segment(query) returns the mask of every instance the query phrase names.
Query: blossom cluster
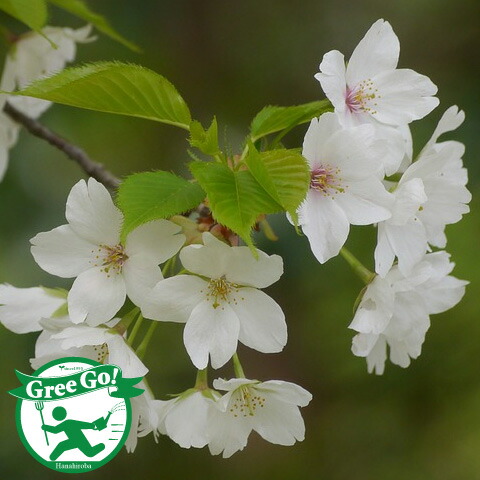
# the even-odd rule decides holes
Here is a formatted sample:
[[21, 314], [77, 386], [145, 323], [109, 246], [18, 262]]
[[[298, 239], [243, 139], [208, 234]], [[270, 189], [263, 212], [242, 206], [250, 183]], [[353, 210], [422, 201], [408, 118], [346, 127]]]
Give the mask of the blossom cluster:
[[[36, 32], [30, 32], [21, 36], [16, 40], [13, 48], [8, 52], [0, 82], [0, 89], [4, 91], [12, 91], [25, 87], [33, 81], [64, 69], [66, 65], [76, 58], [76, 43], [87, 43], [96, 39], [90, 35], [92, 26], [88, 25], [76, 30], [70, 28], [50, 27], [45, 27], [42, 32], [51, 42]], [[7, 102], [23, 114], [35, 119], [41, 116], [50, 106], [51, 102], [32, 98], [1, 95], [0, 102], [0, 181], [2, 180], [8, 167], [9, 151], [18, 141], [20, 126], [9, 118], [2, 110]]]
[[[135, 424], [126, 447], [134, 449], [137, 436], [151, 432], [167, 434], [184, 448], [209, 446], [211, 453], [229, 456], [245, 447], [250, 431], [255, 430], [268, 441], [288, 446], [304, 438], [304, 423], [297, 407], [308, 405], [311, 394], [295, 384], [279, 381], [260, 382], [246, 379], [236, 356], [235, 363], [242, 373], [228, 381], [217, 379], [212, 390], [207, 386], [206, 369], [209, 364], [215, 369], [222, 367], [236, 354], [238, 342], [264, 353], [281, 352], [287, 341], [287, 328], [283, 311], [273, 299], [261, 291], [278, 280], [283, 273], [283, 260], [277, 255], [270, 255], [258, 250], [255, 258], [248, 247], [229, 245], [209, 232], [203, 233], [202, 244], [185, 245], [186, 239], [179, 226], [168, 220], [157, 220], [141, 225], [121, 239], [123, 217], [106, 188], [92, 177], [87, 182], [81, 180], [72, 189], [67, 200], [66, 215], [68, 223], [32, 237], [32, 253], [37, 263], [47, 272], [58, 277], [75, 279], [69, 291], [38, 288], [20, 289], [7, 285], [0, 285], [0, 322], [17, 333], [41, 331], [31, 363], [34, 369], [53, 359], [68, 356], [80, 356], [120, 366], [127, 377], [143, 377], [149, 371], [141, 359], [142, 343], [135, 352], [133, 345], [135, 327], [128, 336], [125, 322], [117, 315], [124, 305], [127, 297], [136, 306], [132, 312], [141, 311], [137, 324], [145, 318], [155, 321], [185, 323], [184, 342], [188, 354], [199, 371], [196, 385], [168, 401], [155, 400], [146, 383], [142, 384], [147, 392], [133, 401]], [[159, 265], [167, 263], [178, 255], [185, 272], [165, 279]], [[228, 392], [222, 396], [217, 390]]]
[[[277, 380], [262, 381], [246, 378], [236, 351], [239, 343], [263, 353], [281, 353], [287, 342], [287, 323], [279, 303], [262, 291], [279, 280], [283, 273], [282, 257], [232, 243], [233, 232], [222, 233], [222, 226], [199, 228], [192, 237], [173, 218], [149, 221], [130, 231], [125, 228], [124, 217], [104, 185], [92, 178], [74, 184], [66, 203], [66, 224], [31, 238], [31, 252], [38, 265], [51, 275], [72, 280], [71, 289], [17, 288], [7, 284], [0, 285], [0, 322], [15, 333], [39, 332], [31, 365], [35, 369], [56, 358], [79, 356], [120, 366], [125, 377], [143, 377], [149, 372], [143, 358], [159, 322], [183, 323], [183, 341], [187, 355], [198, 371], [195, 384], [167, 400], [156, 399], [146, 379], [141, 383], [145, 393], [133, 399], [133, 423], [126, 449], [134, 451], [138, 436], [166, 434], [181, 447], [209, 448], [210, 452], [228, 457], [245, 447], [252, 430], [274, 444], [291, 445], [305, 438], [305, 425], [299, 410], [313, 399], [308, 391], [293, 383]], [[426, 77], [408, 69], [397, 69], [400, 45], [389, 23], [379, 19], [356, 47], [347, 65], [340, 51], [326, 53], [316, 77], [335, 110], [312, 120], [304, 139], [303, 154], [310, 168], [310, 187], [298, 213], [298, 222], [318, 262], [323, 263], [341, 253], [352, 225], [374, 225], [379, 235], [375, 252], [375, 273], [362, 275], [367, 284], [350, 327], [357, 332], [351, 349], [355, 355], [366, 358], [369, 371], [383, 373], [389, 347], [390, 361], [403, 367], [419, 356], [432, 315], [450, 309], [462, 299], [466, 283], [450, 275], [454, 266], [446, 252], [445, 226], [458, 222], [468, 210], [467, 174], [462, 162], [463, 145], [455, 141], [438, 142], [440, 136], [459, 127], [465, 116], [456, 106], [448, 108], [429, 141], [414, 160], [409, 124], [428, 115], [438, 104], [435, 85]], [[34, 34], [17, 41], [15, 53], [9, 54], [2, 81], [3, 89], [21, 87], [33, 79], [64, 67], [74, 56], [76, 43], [90, 40], [88, 28], [78, 30], [54, 29], [47, 32], [60, 48], [46, 51], [48, 43], [33, 42]], [[19, 129], [4, 114], [0, 115], [0, 173]], [[34, 119], [50, 105], [41, 99], [3, 98]], [[228, 380], [216, 378], [210, 388], [206, 371], [219, 369], [231, 361], [236, 375]]]
[[446, 110], [432, 136], [414, 160], [409, 124], [426, 116], [439, 104], [436, 87], [429, 78], [412, 70], [397, 68], [400, 49], [399, 41], [390, 24], [383, 20], [377, 20], [357, 46], [346, 65], [343, 54], [336, 50], [325, 53], [316, 78], [334, 107], [334, 113], [328, 113], [312, 121], [304, 140], [303, 153], [310, 165], [311, 179], [309, 192], [298, 213], [300, 224], [318, 261], [322, 263], [339, 254], [348, 237], [350, 225], [375, 225], [377, 229], [377, 245], [375, 249], [375, 279], [367, 287], [350, 327], [358, 333], [353, 340], [352, 350], [355, 355], [366, 357], [369, 370], [383, 373], [389, 345], [391, 362], [406, 368], [412, 358], [418, 358], [429, 324], [429, 315], [451, 309], [462, 297], [467, 283], [449, 275], [454, 267], [447, 252], [431, 250], [446, 248], [445, 226], [458, 222], [469, 210], [470, 192], [466, 189], [467, 173], [462, 161], [464, 145], [455, 141], [438, 142], [439, 136], [458, 128], [464, 120], [464, 113], [454, 106]]

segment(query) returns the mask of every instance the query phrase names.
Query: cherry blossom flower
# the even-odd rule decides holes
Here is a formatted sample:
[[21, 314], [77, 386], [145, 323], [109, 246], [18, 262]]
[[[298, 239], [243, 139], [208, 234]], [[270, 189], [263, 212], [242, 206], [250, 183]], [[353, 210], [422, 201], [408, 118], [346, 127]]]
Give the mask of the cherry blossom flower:
[[[70, 28], [54, 27], [47, 26], [41, 31], [57, 46], [55, 47], [37, 32], [30, 32], [21, 36], [7, 56], [1, 80], [1, 89], [5, 91], [12, 91], [26, 87], [33, 81], [65, 69], [66, 64], [75, 60], [77, 43], [86, 43], [96, 40], [90, 34], [92, 28], [90, 24], [76, 30]], [[49, 108], [51, 102], [30, 97], [9, 96], [7, 101], [17, 109], [33, 118], [37, 118]]]
[[43, 328], [40, 322], [43, 318], [49, 318], [55, 314], [61, 307], [66, 305], [66, 298], [67, 292], [39, 287], [29, 288], [17, 288], [7, 284], [0, 284], [0, 322], [8, 329], [15, 333], [20, 334], [39, 331]]
[[[0, 181], [2, 181], [8, 167], [9, 155], [9, 150], [16, 144], [18, 137], [18, 132], [19, 128], [7, 115], [0, 111]], [[0, 108], [3, 109], [5, 103], [0, 100]]]
[[104, 326], [92, 327], [86, 324], [74, 325], [66, 315], [65, 317], [43, 319], [41, 323], [43, 330], [36, 342], [35, 353], [35, 358], [31, 360], [32, 368], [37, 368], [49, 361], [68, 356], [78, 356], [92, 359], [102, 363], [108, 363], [116, 365], [121, 368], [124, 376], [132, 378], [145, 376], [148, 371], [146, 367], [127, 343], [124, 337], [112, 328], [120, 319], [115, 319]]
[[319, 262], [323, 263], [337, 255], [348, 237], [350, 225], [369, 225], [391, 217], [390, 207], [393, 200], [382, 183], [383, 173], [382, 157], [383, 147], [380, 141], [375, 139], [373, 127], [366, 125], [342, 129], [335, 114], [327, 113], [312, 121], [305, 137], [303, 147], [303, 155], [307, 159], [311, 172], [310, 188], [305, 200], [298, 210], [299, 223], [309, 240], [312, 251]]
[[182, 249], [180, 256], [183, 267], [195, 275], [180, 275], [163, 280], [153, 288], [149, 302], [144, 302], [142, 312], [145, 317], [155, 320], [186, 323], [184, 331], [184, 343], [192, 361], [198, 369], [203, 369], [207, 366], [209, 357], [214, 368], [221, 368], [232, 356], [236, 350], [238, 341], [252, 348], [265, 353], [281, 352], [287, 341], [287, 331], [284, 314], [278, 304], [270, 297], [258, 289], [267, 287], [277, 281], [283, 273], [283, 260], [277, 255], [270, 256], [258, 250], [258, 259], [254, 258], [248, 247], [231, 247], [219, 240], [209, 233], [203, 233], [204, 245], [191, 245]]
[[[90, 37], [91, 25], [86, 25], [85, 27], [75, 30], [69, 28], [45, 27], [42, 32], [58, 47], [53, 47], [46, 39], [36, 32], [30, 32], [21, 36], [7, 56], [0, 84], [0, 90], [9, 91], [24, 88], [33, 81], [64, 69], [67, 63], [71, 62], [75, 59], [77, 43], [85, 43], [93, 41], [96, 37]], [[30, 97], [0, 95], [0, 181], [2, 180], [8, 165], [9, 151], [17, 142], [20, 125], [15, 122], [2, 112], [5, 102], [7, 102], [23, 113], [33, 118], [37, 118], [50, 107], [51, 102]]]
[[202, 448], [209, 442], [208, 432], [209, 422], [212, 411], [216, 409], [215, 402], [221, 396], [216, 392], [210, 389], [204, 390], [198, 390], [193, 388], [170, 400], [166, 401], [156, 400], [156, 409], [158, 416], [158, 431], [163, 434], [167, 435], [174, 441], [183, 448]]
[[463, 165], [462, 158], [464, 151], [463, 144], [452, 141], [437, 143], [439, 136], [457, 128], [463, 122], [464, 114], [455, 107], [451, 107], [443, 115], [433, 135], [415, 162], [406, 170], [394, 192], [395, 201], [392, 211], [392, 218], [378, 224], [378, 242], [375, 252], [376, 272], [385, 277], [397, 256], [400, 271], [408, 277], [415, 264], [419, 262], [431, 245], [442, 248], [446, 247], [446, 237], [444, 232], [446, 225], [458, 222], [469, 209], [467, 204], [471, 199], [471, 193], [466, 189], [467, 172]]
[[75, 325], [68, 316], [67, 307], [67, 292], [62, 290], [48, 289], [40, 287], [30, 288], [17, 288], [5, 284], [0, 286], [0, 322], [15, 333], [27, 333], [37, 331], [41, 331], [35, 346], [35, 356], [31, 361], [32, 367], [36, 369], [50, 361], [68, 356], [78, 356], [92, 359], [102, 363], [112, 363], [122, 368], [123, 374], [128, 377], [144, 376], [148, 371], [125, 341], [124, 337], [112, 328], [118, 323], [120, 319], [114, 319], [107, 322], [102, 327], [91, 327], [85, 324]]
[[228, 458], [245, 447], [252, 429], [268, 441], [275, 444], [291, 446], [297, 441], [303, 441], [305, 434], [305, 424], [298, 408], [307, 406], [313, 397], [310, 393], [296, 384], [275, 380], [263, 382], [241, 378], [228, 380], [216, 379], [213, 384], [215, 389], [227, 391], [225, 395], [216, 402], [218, 409], [210, 411], [211, 415], [208, 424], [209, 450], [214, 455], [222, 453], [224, 458]]
[[404, 368], [408, 367], [411, 359], [415, 359], [420, 355], [425, 336], [430, 326], [430, 315], [443, 312], [455, 306], [464, 295], [467, 282], [449, 275], [455, 266], [449, 261], [450, 257], [445, 251], [425, 255], [422, 261], [416, 265], [409, 276], [405, 277], [396, 264], [384, 278], [377, 276], [367, 288], [349, 328], [359, 332], [353, 339], [352, 350], [355, 355], [367, 358], [368, 371], [383, 375], [387, 353], [387, 344], [390, 350], [389, 354], [391, 362]]
[[156, 442], [158, 438], [158, 432], [157, 428], [158, 424], [157, 403], [146, 383], [142, 381], [138, 384], [137, 388], [144, 389], [144, 393], [138, 396], [131, 398], [132, 416], [130, 431], [125, 444], [126, 449], [128, 453], [132, 453], [136, 449], [138, 438], [143, 437], [153, 432], [155, 440]]
[[315, 75], [326, 95], [330, 100], [344, 125], [355, 125], [372, 121], [393, 126], [403, 125], [422, 118], [432, 111], [440, 103], [434, 96], [438, 89], [427, 77], [409, 69], [397, 69], [400, 50], [399, 41], [390, 24], [382, 19], [375, 22], [354, 50], [346, 66], [343, 54], [336, 50], [326, 53], [320, 65], [320, 73]]
[[441, 248], [445, 247], [447, 242], [444, 232], [446, 225], [457, 223], [470, 210], [467, 204], [471, 201], [471, 194], [466, 187], [468, 180], [468, 174], [463, 165], [462, 157], [465, 151], [464, 145], [456, 141], [437, 142], [438, 138], [443, 134], [457, 129], [463, 122], [465, 117], [464, 112], [458, 110], [457, 106], [452, 106], [443, 115], [433, 135], [415, 162], [407, 169], [402, 177], [401, 182], [406, 182], [415, 178], [420, 178], [423, 183], [427, 200], [420, 208], [417, 215], [419, 220], [424, 225], [430, 245]]
[[393, 194], [395, 199], [392, 209], [392, 218], [378, 224], [378, 242], [375, 251], [376, 272], [383, 277], [387, 274], [393, 264], [396, 255], [398, 258], [398, 266], [403, 275], [408, 275], [416, 264], [420, 262], [428, 248], [426, 230], [418, 218], [418, 213], [427, 200], [422, 179], [415, 178], [405, 182], [400, 182]]
[[137, 228], [128, 235], [124, 243], [120, 241], [120, 234], [123, 218], [121, 212], [114, 204], [106, 188], [91, 177], [87, 184], [83, 179], [73, 187], [68, 197], [66, 211], [67, 224], [37, 235], [32, 240], [32, 253], [37, 263], [47, 272], [65, 278], [77, 277], [68, 295], [68, 307], [71, 320], [76, 324], [84, 321], [93, 326], [99, 325], [112, 318], [123, 305], [127, 294], [132, 301], [140, 306], [149, 289], [163, 278], [158, 265], [175, 255], [184, 243], [185, 236], [179, 233], [180, 227], [166, 220], [152, 221]]

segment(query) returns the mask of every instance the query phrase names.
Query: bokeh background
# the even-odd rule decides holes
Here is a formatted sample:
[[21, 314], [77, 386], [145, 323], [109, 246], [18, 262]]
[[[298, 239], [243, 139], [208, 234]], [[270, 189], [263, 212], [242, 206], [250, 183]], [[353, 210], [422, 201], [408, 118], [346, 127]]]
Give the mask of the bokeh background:
[[[151, 436], [141, 439], [134, 455], [125, 452], [88, 478], [149, 478], [307, 479], [472, 480], [480, 478], [480, 226], [479, 99], [480, 3], [476, 0], [408, 0], [388, 2], [381, 0], [302, 0], [245, 0], [236, 3], [217, 0], [98, 0], [92, 3], [126, 36], [141, 45], [145, 53], [137, 55], [101, 35], [96, 43], [79, 46], [78, 61], [117, 60], [137, 62], [163, 74], [177, 86], [197, 118], [206, 122], [216, 113], [224, 139], [235, 153], [254, 114], [266, 104], [292, 105], [324, 97], [313, 76], [324, 53], [336, 47], [348, 56], [372, 23], [380, 17], [390, 20], [402, 45], [400, 65], [429, 75], [438, 86], [441, 106], [426, 119], [413, 125], [417, 149], [425, 143], [444, 109], [455, 103], [467, 112], [467, 121], [454, 136], [468, 146], [465, 158], [474, 197], [470, 214], [460, 223], [448, 229], [449, 249], [457, 265], [455, 275], [471, 282], [462, 304], [444, 314], [434, 316], [421, 357], [405, 370], [389, 364], [383, 377], [368, 375], [364, 361], [350, 353], [352, 305], [362, 286], [339, 257], [322, 266], [315, 261], [304, 237], [297, 236], [281, 216], [271, 220], [281, 240], [273, 244], [259, 237], [261, 248], [285, 257], [285, 276], [268, 292], [278, 300], [287, 314], [290, 340], [282, 355], [261, 355], [243, 348], [241, 355], [249, 377], [283, 379], [300, 383], [314, 394], [314, 401], [303, 412], [307, 426], [306, 441], [290, 448], [271, 445], [252, 435], [247, 449], [228, 460], [210, 456], [207, 450], [184, 450], [163, 436], [157, 445]], [[64, 223], [65, 196], [82, 175], [76, 165], [45, 143], [24, 133], [11, 155], [11, 166], [0, 188], [0, 281], [19, 286], [69, 286], [69, 282], [43, 274], [29, 253], [29, 238]], [[183, 132], [151, 122], [55, 106], [41, 120], [80, 146], [120, 176], [147, 169], [165, 169], [185, 174], [187, 143]], [[0, 327], [0, 478], [9, 480], [29, 478], [46, 479], [65, 477], [41, 466], [25, 451], [15, 431], [14, 416], [15, 400], [5, 392], [17, 385], [14, 368], [28, 373], [36, 335], [16, 335]], [[158, 397], [187, 389], [195, 375], [181, 342], [182, 326], [161, 324], [146, 359], [151, 371], [149, 378]], [[373, 228], [354, 228], [347, 246], [371, 267], [375, 236]], [[81, 26], [75, 18], [52, 10], [51, 25]], [[286, 139], [289, 146], [299, 146], [306, 128], [299, 128]], [[229, 367], [220, 373], [230, 375]]]

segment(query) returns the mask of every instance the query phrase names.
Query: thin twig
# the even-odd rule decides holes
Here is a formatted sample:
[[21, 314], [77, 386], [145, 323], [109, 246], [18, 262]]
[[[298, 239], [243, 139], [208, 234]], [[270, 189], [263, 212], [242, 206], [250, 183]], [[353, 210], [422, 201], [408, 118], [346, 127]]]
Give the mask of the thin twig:
[[103, 165], [92, 160], [82, 148], [72, 144], [36, 120], [29, 117], [8, 103], [4, 105], [4, 111], [11, 119], [20, 124], [30, 133], [46, 141], [66, 154], [71, 159], [77, 163], [88, 175], [94, 178], [110, 189], [116, 189], [120, 183], [120, 179], [107, 170]]

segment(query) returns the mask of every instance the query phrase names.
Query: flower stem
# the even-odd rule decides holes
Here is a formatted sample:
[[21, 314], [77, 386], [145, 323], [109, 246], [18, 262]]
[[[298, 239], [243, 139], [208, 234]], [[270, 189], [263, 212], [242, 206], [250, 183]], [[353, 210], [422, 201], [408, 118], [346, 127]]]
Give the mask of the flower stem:
[[142, 381], [144, 382], [146, 389], [152, 396], [153, 397], [154, 397], [153, 392], [146, 377], [143, 377]]
[[[129, 336], [128, 335], [127, 344], [131, 346], [132, 345], [134, 341], [143, 322], [144, 318], [142, 314], [140, 313]], [[137, 310], [139, 311], [138, 307]]]
[[234, 371], [237, 378], [246, 378], [244, 371], [237, 353], [235, 353], [232, 358], [233, 361]]
[[[125, 315], [122, 318], [113, 328], [113, 329], [121, 335], [125, 335], [124, 334], [128, 329], [131, 324], [135, 319], [140, 311], [139, 307], [135, 307]], [[58, 313], [56, 312], [51, 316], [54, 316]]]
[[340, 250], [340, 253], [360, 279], [367, 285], [372, 281], [375, 276], [375, 274], [369, 270], [348, 250], [345, 247]]
[[164, 264], [164, 265], [162, 269], [162, 273], [165, 278], [169, 272], [172, 273], [175, 267], [176, 261], [177, 256], [176, 255], [172, 257]]
[[206, 368], [202, 370], [198, 370], [196, 378], [195, 388], [198, 390], [203, 390], [208, 389], [208, 368]]
[[149, 343], [152, 337], [154, 332], [158, 325], [158, 322], [154, 321], [153, 320], [149, 327], [145, 336], [140, 344], [136, 350], [137, 357], [138, 356], [142, 360], [145, 354]]

